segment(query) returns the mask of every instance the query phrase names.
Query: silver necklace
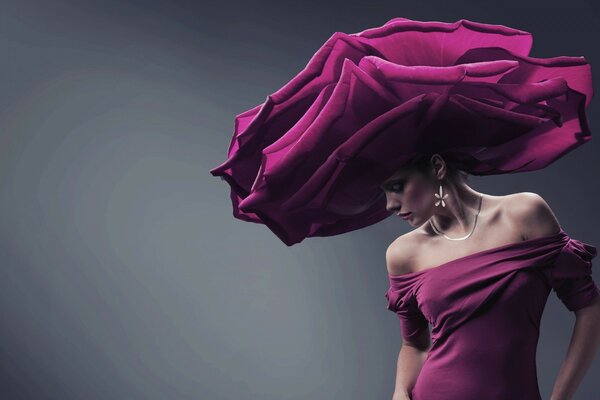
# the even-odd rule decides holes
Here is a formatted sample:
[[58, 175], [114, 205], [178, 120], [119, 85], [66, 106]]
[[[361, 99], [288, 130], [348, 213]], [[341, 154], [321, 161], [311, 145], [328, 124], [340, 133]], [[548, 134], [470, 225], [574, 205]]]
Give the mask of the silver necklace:
[[466, 236], [459, 238], [453, 238], [449, 237], [444, 233], [438, 230], [433, 223], [432, 218], [429, 219], [430, 224], [434, 231], [439, 235], [443, 235], [446, 239], [453, 240], [464, 240], [471, 236], [474, 230], [477, 223], [477, 218], [480, 212], [481, 208], [482, 201], [483, 195], [481, 195], [480, 198], [478, 211], [476, 215], [475, 214], [475, 219], [474, 224], [471, 230]]

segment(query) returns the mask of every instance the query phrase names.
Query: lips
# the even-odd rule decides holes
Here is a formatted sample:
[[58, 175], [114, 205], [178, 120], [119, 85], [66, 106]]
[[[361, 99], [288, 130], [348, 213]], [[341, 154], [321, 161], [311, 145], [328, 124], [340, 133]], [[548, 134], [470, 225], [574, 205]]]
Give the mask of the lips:
[[409, 213], [403, 213], [399, 214], [401, 213], [397, 214], [397, 215], [404, 219], [406, 219], [410, 216], [411, 212], [407, 212]]

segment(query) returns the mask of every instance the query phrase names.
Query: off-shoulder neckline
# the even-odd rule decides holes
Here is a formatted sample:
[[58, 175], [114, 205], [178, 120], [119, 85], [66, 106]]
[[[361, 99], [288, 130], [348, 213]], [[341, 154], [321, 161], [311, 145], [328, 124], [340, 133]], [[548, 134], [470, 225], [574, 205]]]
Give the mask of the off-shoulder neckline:
[[561, 226], [559, 232], [553, 234], [511, 243], [483, 250], [464, 256], [462, 256], [436, 266], [427, 268], [417, 271], [410, 272], [403, 274], [388, 274], [389, 278], [398, 279], [405, 278], [423, 274], [454, 263], [485, 254], [516, 246], [545, 240], [566, 234], [566, 233]]

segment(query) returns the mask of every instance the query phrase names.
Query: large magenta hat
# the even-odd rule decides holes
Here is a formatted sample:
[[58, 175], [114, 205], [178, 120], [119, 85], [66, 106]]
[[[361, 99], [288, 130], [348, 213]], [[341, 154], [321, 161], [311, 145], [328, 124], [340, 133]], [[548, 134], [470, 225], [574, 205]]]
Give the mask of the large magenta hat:
[[265, 224], [289, 247], [307, 237], [336, 235], [374, 224], [392, 215], [385, 207], [385, 195], [378, 186], [399, 168], [417, 155], [438, 153], [448, 162], [473, 175], [515, 173], [541, 169], [592, 138], [585, 111], [593, 96], [591, 68], [584, 56], [543, 58], [528, 57], [533, 42], [531, 33], [501, 25], [484, 24], [462, 19], [454, 23], [413, 21], [405, 18], [393, 18], [382, 26], [351, 34], [336, 32], [321, 46], [301, 72], [262, 103], [236, 116], [234, 132], [225, 162], [209, 172], [230, 184], [234, 218]]

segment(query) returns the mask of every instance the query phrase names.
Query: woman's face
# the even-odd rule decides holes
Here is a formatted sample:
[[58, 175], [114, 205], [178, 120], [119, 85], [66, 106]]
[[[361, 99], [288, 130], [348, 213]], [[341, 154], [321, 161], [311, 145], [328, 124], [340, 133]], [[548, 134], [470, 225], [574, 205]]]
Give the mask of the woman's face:
[[386, 196], [386, 209], [397, 214], [410, 214], [402, 216], [411, 226], [419, 226], [428, 220], [432, 214], [432, 207], [436, 199], [434, 196], [435, 189], [432, 183], [433, 181], [423, 174], [413, 170], [403, 170], [401, 169], [388, 178], [381, 186]]

